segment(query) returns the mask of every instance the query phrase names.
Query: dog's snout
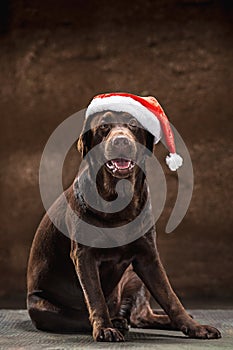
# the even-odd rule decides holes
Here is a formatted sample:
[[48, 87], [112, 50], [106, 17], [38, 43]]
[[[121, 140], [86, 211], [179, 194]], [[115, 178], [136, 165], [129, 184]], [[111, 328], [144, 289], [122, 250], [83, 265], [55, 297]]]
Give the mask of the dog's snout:
[[128, 131], [129, 130], [112, 130], [108, 135], [105, 145], [105, 154], [106, 158], [110, 159], [114, 159], [121, 158], [130, 159], [134, 160], [137, 150], [135, 141], [133, 137]]
[[114, 147], [121, 148], [125, 148], [129, 146], [130, 146], [131, 141], [126, 137], [124, 136], [117, 136], [112, 139], [112, 144]]

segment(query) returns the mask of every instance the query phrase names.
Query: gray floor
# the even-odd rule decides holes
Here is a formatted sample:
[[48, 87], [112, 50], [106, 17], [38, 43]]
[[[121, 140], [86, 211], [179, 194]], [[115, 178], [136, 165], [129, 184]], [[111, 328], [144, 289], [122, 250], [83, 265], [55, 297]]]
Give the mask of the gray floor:
[[127, 336], [125, 343], [94, 343], [90, 335], [63, 335], [40, 332], [33, 328], [26, 310], [0, 310], [0, 349], [10, 349], [14, 350], [29, 349], [47, 349], [51, 350], [66, 349], [144, 349], [176, 350], [210, 349], [233, 349], [233, 310], [191, 310], [191, 314], [199, 321], [203, 324], [210, 324], [220, 329], [222, 333], [223, 338], [218, 340], [195, 340], [187, 338], [179, 332], [173, 332], [154, 330], [131, 330]]

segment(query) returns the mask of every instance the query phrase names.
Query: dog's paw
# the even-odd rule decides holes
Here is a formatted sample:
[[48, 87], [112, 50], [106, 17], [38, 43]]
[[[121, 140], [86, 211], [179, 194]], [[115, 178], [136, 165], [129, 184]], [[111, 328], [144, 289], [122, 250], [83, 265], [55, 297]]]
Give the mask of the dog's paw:
[[93, 333], [93, 337], [95, 341], [102, 342], [122, 342], [124, 341], [124, 337], [118, 329], [107, 327], [109, 328], [100, 328], [94, 331]]
[[181, 330], [183, 333], [191, 338], [208, 339], [216, 339], [221, 338], [221, 334], [219, 330], [213, 327], [206, 325], [198, 325], [195, 327], [189, 327], [183, 326], [182, 325]]
[[116, 318], [118, 317], [111, 319], [111, 321], [113, 325], [113, 327], [117, 329], [124, 335], [129, 331], [129, 328], [128, 323], [126, 319], [122, 317], [120, 317]]

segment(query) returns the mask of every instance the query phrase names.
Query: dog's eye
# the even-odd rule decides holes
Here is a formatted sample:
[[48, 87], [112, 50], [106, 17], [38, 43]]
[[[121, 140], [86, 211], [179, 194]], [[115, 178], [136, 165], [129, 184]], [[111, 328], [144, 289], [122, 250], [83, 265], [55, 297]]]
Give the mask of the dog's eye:
[[138, 123], [136, 119], [131, 119], [129, 122], [129, 126], [133, 128], [137, 127]]
[[110, 127], [110, 125], [105, 123], [103, 123], [98, 127], [102, 130], [108, 130]]

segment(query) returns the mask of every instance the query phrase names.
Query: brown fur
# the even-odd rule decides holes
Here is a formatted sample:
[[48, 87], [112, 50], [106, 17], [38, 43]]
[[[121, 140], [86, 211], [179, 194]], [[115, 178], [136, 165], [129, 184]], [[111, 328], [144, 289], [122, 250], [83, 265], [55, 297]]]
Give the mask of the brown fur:
[[[27, 277], [28, 289], [27, 301], [29, 314], [35, 326], [41, 330], [56, 332], [85, 332], [92, 331], [94, 339], [98, 341], [123, 341], [129, 324], [133, 327], [182, 330], [188, 336], [198, 338], [217, 338], [221, 336], [219, 331], [213, 327], [200, 325], [189, 316], [178, 299], [171, 287], [159, 257], [155, 239], [155, 228], [153, 227], [141, 237], [131, 243], [115, 248], [94, 248], [78, 243], [75, 238], [77, 234], [85, 234], [85, 232], [78, 232], [73, 217], [67, 207], [61, 204], [61, 199], [57, 199], [51, 210], [62, 223], [64, 228], [67, 232], [67, 237], [57, 229], [46, 213], [38, 228], [32, 246], [29, 260]], [[132, 184], [134, 191], [133, 198], [127, 208], [116, 214], [107, 214], [102, 212], [94, 211], [88, 204], [83, 202], [75, 182], [65, 193], [67, 199], [72, 209], [84, 220], [98, 226], [106, 227], [123, 225], [137, 217], [144, 206], [148, 196], [144, 175], [139, 166], [135, 166], [132, 172], [124, 176], [114, 176], [103, 166], [100, 170], [97, 177], [97, 187], [100, 194], [105, 200], [111, 201], [117, 198], [115, 187], [121, 177], [126, 177]], [[153, 151], [153, 136], [138, 126], [131, 127], [127, 123], [132, 117], [124, 113], [114, 113], [110, 111], [105, 113], [98, 113], [84, 125], [83, 133], [78, 142], [78, 148], [84, 157], [91, 148], [105, 140], [110, 144], [113, 138], [122, 135], [130, 141], [131, 153], [136, 152], [135, 140]], [[87, 182], [86, 188], [87, 192], [94, 180], [91, 171], [92, 166], [91, 161], [80, 176]], [[164, 314], [158, 314], [151, 309], [149, 301], [151, 294], [164, 310]], [[96, 125], [101, 122], [103, 118], [110, 120], [118, 120], [118, 124], [112, 124], [110, 129]], [[111, 147], [104, 151], [111, 152]], [[148, 209], [147, 216], [152, 215]], [[140, 161], [144, 162], [143, 154]]]

